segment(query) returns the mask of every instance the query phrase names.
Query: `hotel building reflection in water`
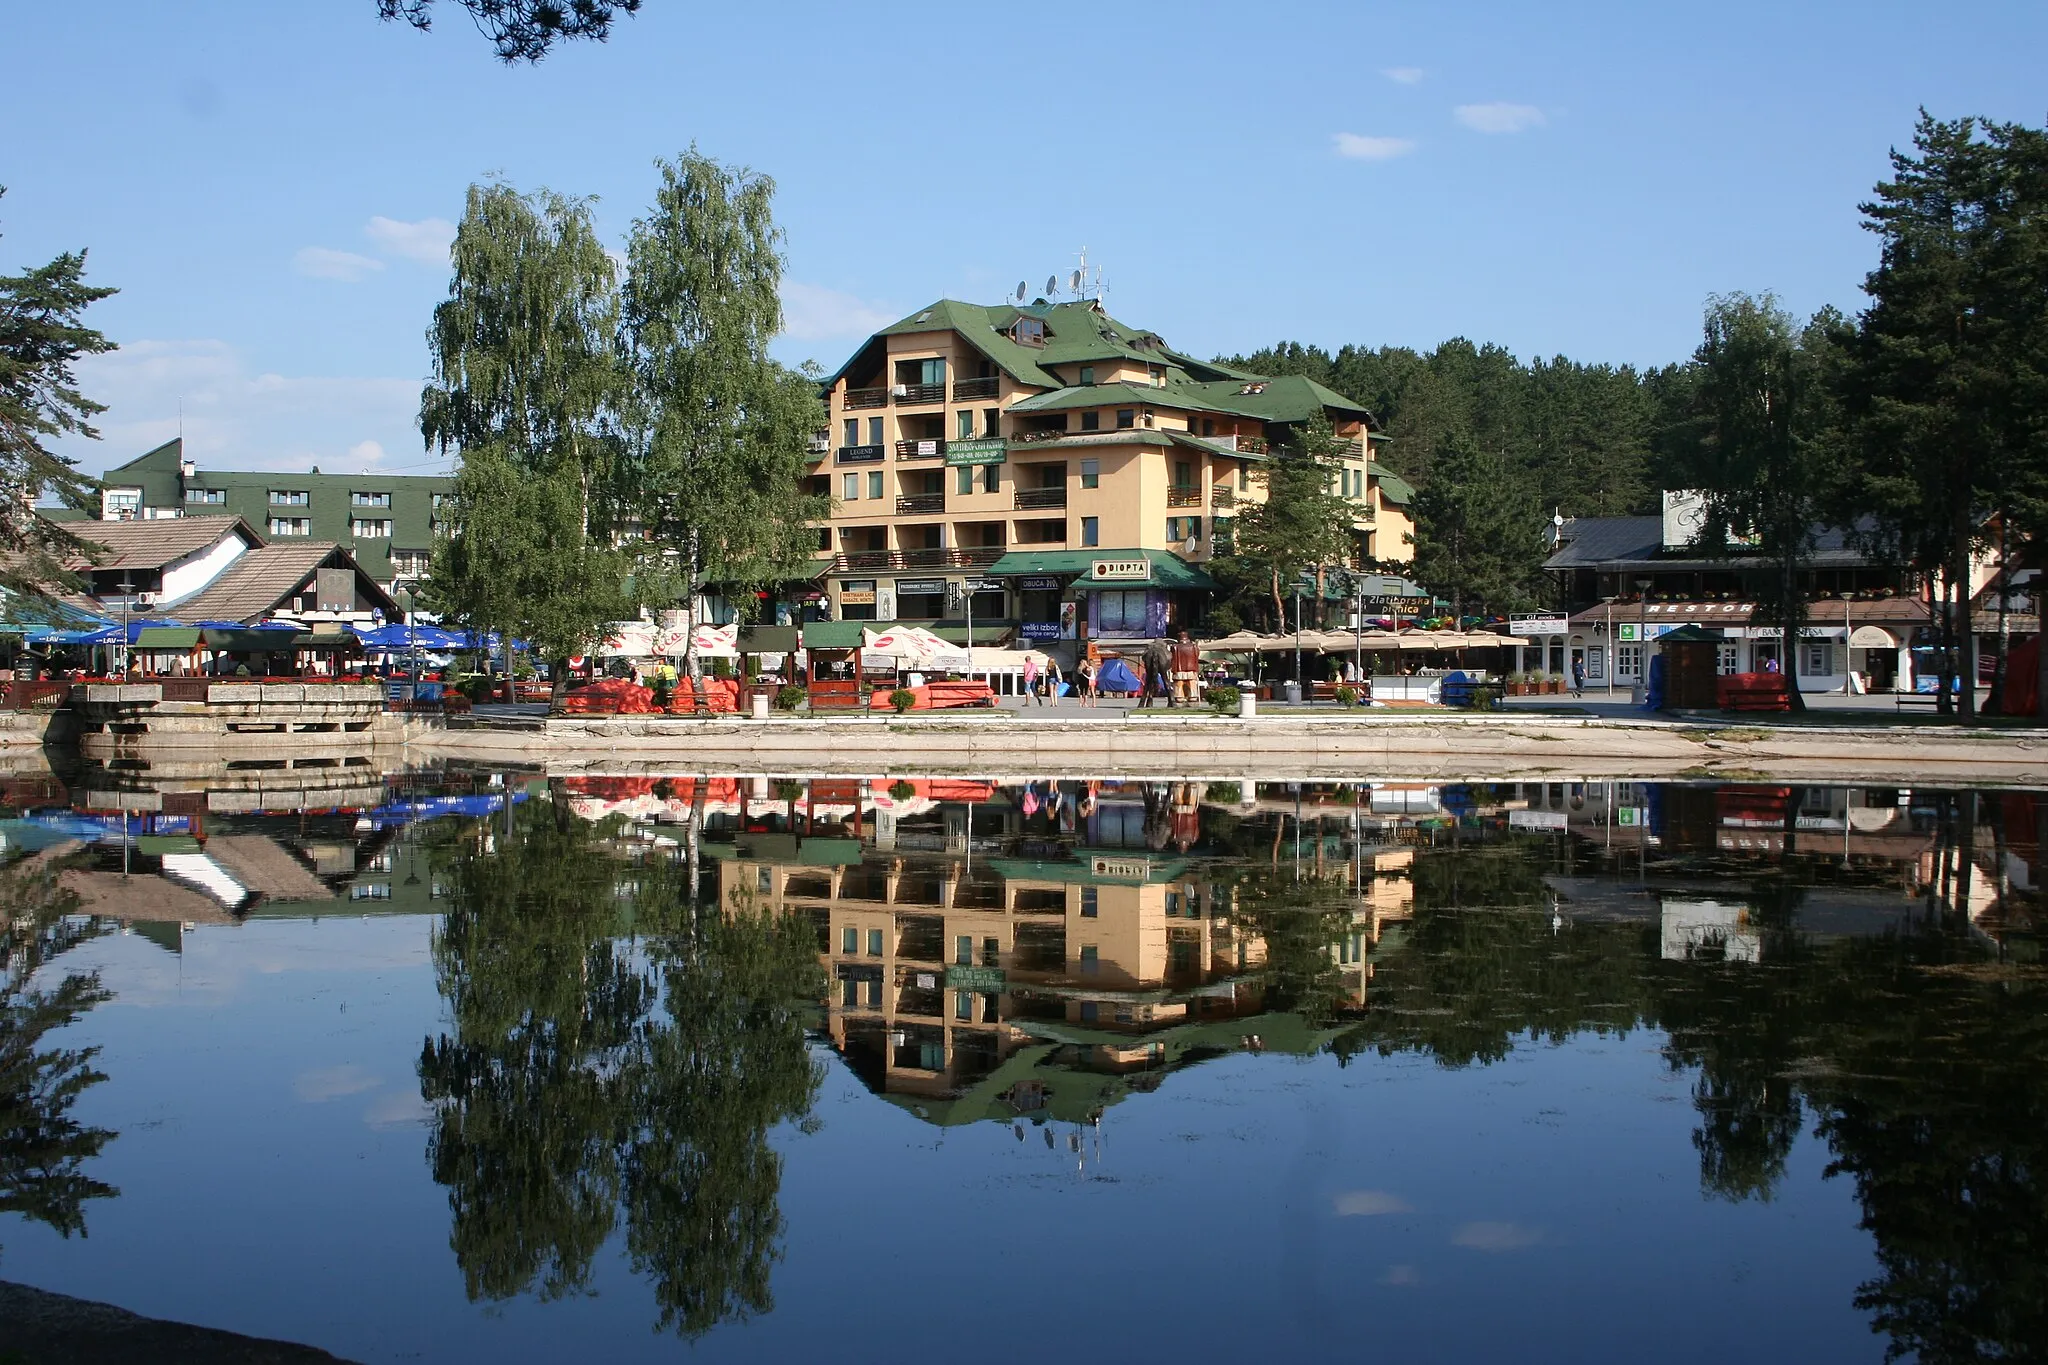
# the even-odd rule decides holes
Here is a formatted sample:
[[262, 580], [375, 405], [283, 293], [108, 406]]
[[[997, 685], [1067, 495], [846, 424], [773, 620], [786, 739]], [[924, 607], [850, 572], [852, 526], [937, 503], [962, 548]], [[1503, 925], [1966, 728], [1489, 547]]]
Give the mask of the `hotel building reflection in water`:
[[[815, 834], [742, 832], [719, 868], [720, 897], [811, 917], [830, 984], [822, 1027], [831, 1044], [871, 1088], [937, 1123], [1038, 1116], [1086, 1121], [1129, 1090], [1147, 1088], [1174, 1066], [1229, 1050], [1309, 1051], [1328, 1036], [1290, 1012], [1269, 1012], [1266, 942], [1234, 913], [1244, 875], [1301, 880], [1347, 908], [1349, 929], [1326, 947], [1351, 1010], [1364, 1007], [1373, 944], [1412, 908], [1411, 849], [1357, 826], [1356, 812], [1335, 811], [1296, 830], [1290, 802], [1239, 800], [1235, 786], [1216, 791], [1200, 783], [1041, 782], [1009, 786], [944, 780], [907, 783], [816, 782], [791, 803], [789, 825]], [[1204, 856], [1202, 814], [1275, 818], [1284, 804], [1289, 818], [1268, 867]]]

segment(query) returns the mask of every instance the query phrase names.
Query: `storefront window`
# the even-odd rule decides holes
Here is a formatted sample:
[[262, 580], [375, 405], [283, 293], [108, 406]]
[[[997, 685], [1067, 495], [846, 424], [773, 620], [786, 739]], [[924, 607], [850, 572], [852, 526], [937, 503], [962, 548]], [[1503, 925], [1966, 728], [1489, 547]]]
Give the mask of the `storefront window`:
[[1094, 596], [1092, 619], [1093, 627], [1100, 633], [1142, 633], [1146, 628], [1148, 594], [1145, 590], [1101, 591]]

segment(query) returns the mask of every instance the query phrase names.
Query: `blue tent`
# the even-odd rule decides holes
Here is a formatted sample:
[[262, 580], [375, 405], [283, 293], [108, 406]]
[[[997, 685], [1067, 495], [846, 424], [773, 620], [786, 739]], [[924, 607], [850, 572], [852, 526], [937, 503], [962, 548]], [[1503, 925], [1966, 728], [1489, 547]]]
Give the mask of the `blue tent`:
[[1097, 680], [1098, 691], [1109, 693], [1137, 693], [1140, 689], [1140, 680], [1127, 663], [1120, 659], [1110, 659], [1103, 662]]

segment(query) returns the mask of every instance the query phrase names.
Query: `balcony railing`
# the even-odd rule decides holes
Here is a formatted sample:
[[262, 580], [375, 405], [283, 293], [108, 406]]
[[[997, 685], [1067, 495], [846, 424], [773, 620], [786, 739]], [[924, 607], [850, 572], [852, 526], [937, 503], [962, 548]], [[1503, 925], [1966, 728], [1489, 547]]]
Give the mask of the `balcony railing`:
[[942, 492], [913, 495], [899, 496], [896, 501], [896, 513], [901, 514], [926, 514], [943, 512], [945, 508], [945, 496]]
[[1265, 454], [1269, 448], [1265, 438], [1247, 435], [1232, 435], [1208, 435], [1201, 439], [1230, 451], [1246, 454]]
[[1203, 505], [1202, 493], [1199, 488], [1175, 487], [1168, 490], [1167, 505], [1176, 508], [1199, 507]]
[[852, 410], [883, 407], [887, 405], [890, 391], [884, 387], [846, 389], [842, 404], [843, 410]]
[[1220, 510], [1234, 508], [1236, 502], [1235, 491], [1227, 485], [1213, 485], [1211, 491], [1211, 504], [1213, 508]]
[[899, 406], [914, 406], [940, 404], [945, 401], [946, 387], [942, 382], [938, 384], [915, 384], [899, 386], [894, 399]]
[[842, 553], [834, 557], [832, 572], [879, 570], [958, 568], [982, 568], [993, 564], [1007, 552], [1006, 546], [977, 546], [971, 547], [929, 548], [898, 551], [869, 551]]
[[885, 459], [886, 449], [883, 445], [844, 446], [839, 448], [835, 456], [835, 464], [856, 464], [879, 463]]
[[1014, 433], [1009, 439], [1012, 444], [1028, 444], [1063, 439], [1068, 433], [1063, 430], [1048, 430], [1046, 431], [1031, 431]]
[[1014, 510], [1062, 509], [1067, 506], [1067, 489], [1063, 487], [1016, 490], [1014, 504]]
[[929, 460], [944, 459], [947, 443], [942, 439], [920, 439], [918, 440], [900, 440], [895, 443], [895, 455], [898, 460]]
[[956, 380], [953, 385], [952, 395], [955, 402], [992, 399], [998, 398], [1000, 390], [1000, 377], [990, 377]]

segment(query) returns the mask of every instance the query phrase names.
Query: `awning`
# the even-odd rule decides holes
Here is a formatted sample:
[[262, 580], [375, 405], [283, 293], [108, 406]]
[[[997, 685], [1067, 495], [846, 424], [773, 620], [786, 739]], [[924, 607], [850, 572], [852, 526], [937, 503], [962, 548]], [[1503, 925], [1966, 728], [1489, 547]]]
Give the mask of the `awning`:
[[856, 621], [807, 622], [801, 628], [803, 646], [807, 649], [854, 649], [862, 646], [862, 627], [874, 629], [881, 623]]
[[1121, 588], [1208, 589], [1216, 585], [1206, 573], [1168, 551], [1145, 549], [1091, 549], [1048, 551], [1009, 551], [987, 570], [993, 576], [1073, 575], [1072, 590], [1109, 590]]
[[300, 647], [300, 642], [308, 637], [310, 633], [276, 630], [205, 628], [201, 633], [204, 646], [215, 651], [232, 653], [285, 651]]
[[1898, 649], [1900, 642], [1899, 638], [1889, 630], [1875, 625], [1862, 625], [1854, 628], [1848, 643], [1850, 648], [1887, 649]]
[[139, 631], [133, 643], [140, 650], [188, 650], [198, 647], [202, 632], [195, 627], [151, 626]]

